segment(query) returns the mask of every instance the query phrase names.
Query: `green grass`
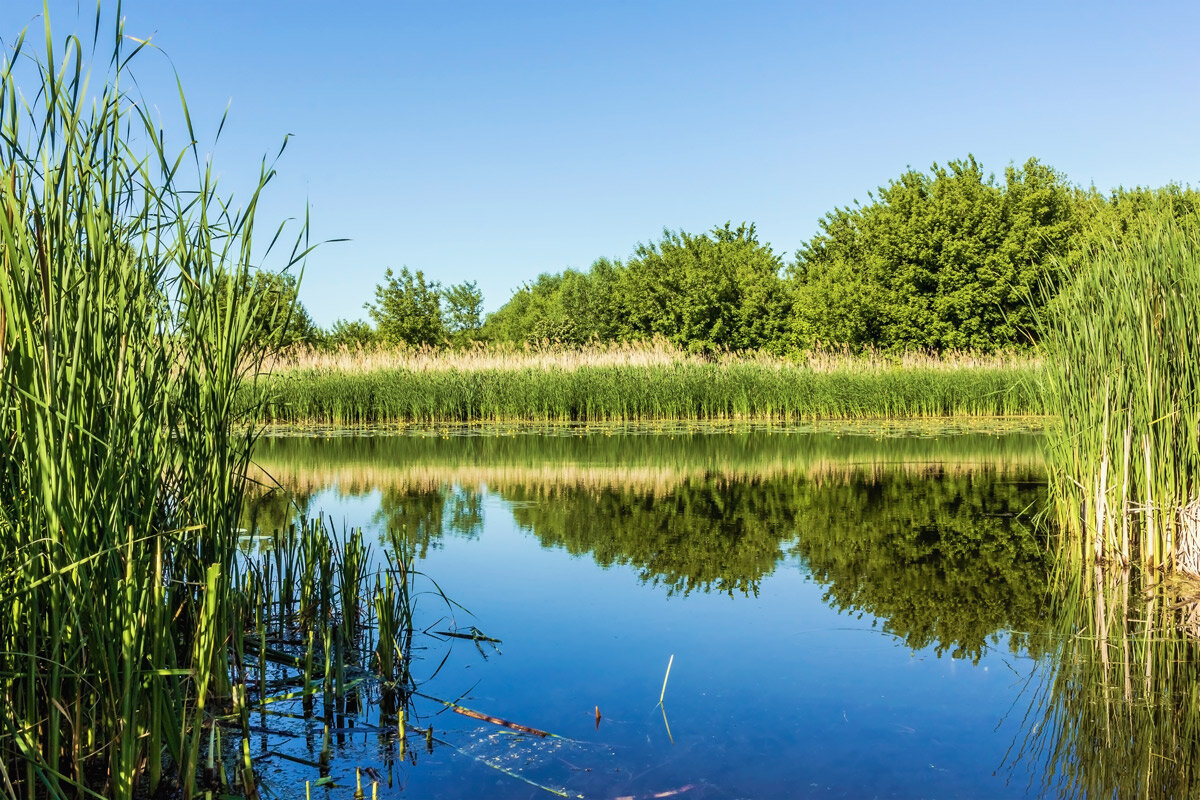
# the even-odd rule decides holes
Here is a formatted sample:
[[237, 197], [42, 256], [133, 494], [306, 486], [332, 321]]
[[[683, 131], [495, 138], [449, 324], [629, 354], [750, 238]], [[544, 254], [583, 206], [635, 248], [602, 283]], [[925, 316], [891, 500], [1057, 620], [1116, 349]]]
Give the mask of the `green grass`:
[[263, 361], [253, 342], [253, 295], [212, 291], [222, 276], [245, 274], [251, 262], [254, 207], [271, 174], [266, 164], [242, 211], [218, 194], [212, 169], [188, 122], [187, 147], [177, 154], [164, 151], [152, 105], [129, 92], [128, 64], [147, 46], [97, 24], [98, 76], [81, 61], [89, 46], [74, 37], [55, 43], [46, 12], [44, 55], [31, 56], [23, 36], [0, 67], [0, 609], [0, 795], [33, 798], [151, 795], [173, 782], [189, 797], [210, 739], [211, 714], [235, 704], [239, 690], [232, 673], [230, 642], [238, 640], [239, 592], [234, 569], [245, 472], [254, 436], [253, 416], [236, 413], [234, 399]]
[[280, 372], [258, 383], [259, 401], [265, 423], [357, 425], [418, 422], [535, 421], [723, 420], [732, 419], [797, 420], [1037, 415], [1045, 412], [1039, 389], [1041, 366], [948, 368], [904, 367], [818, 371], [803, 366], [755, 362], [716, 364], [681, 363], [584, 367], [573, 369], [537, 368], [448, 369], [294, 370]]
[[1050, 305], [1043, 338], [1048, 364], [1045, 393], [1047, 409], [1062, 422], [1053, 428], [1049, 440], [1050, 471], [1059, 515], [1065, 528], [1070, 557], [1088, 565], [1095, 562], [1140, 563], [1200, 574], [1200, 523], [1195, 512], [1200, 488], [1200, 312], [1200, 240], [1195, 229], [1165, 222], [1145, 226], [1127, 238], [1128, 245], [1101, 250], [1079, 274], [1063, 276], [1064, 290]]

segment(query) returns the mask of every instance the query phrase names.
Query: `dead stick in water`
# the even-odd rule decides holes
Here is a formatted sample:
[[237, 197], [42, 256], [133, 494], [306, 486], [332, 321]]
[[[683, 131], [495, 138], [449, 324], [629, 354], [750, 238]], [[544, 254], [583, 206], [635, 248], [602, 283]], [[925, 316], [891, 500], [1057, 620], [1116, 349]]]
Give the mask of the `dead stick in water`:
[[662, 706], [665, 696], [665, 692], [672, 664], [673, 664], [673, 654], [671, 654], [666, 671], [662, 688], [660, 695], [659, 706]]
[[462, 706], [455, 703], [426, 695], [420, 695], [427, 698], [441, 703], [455, 712], [468, 717], [485, 721], [521, 732], [545, 738], [547, 737], [562, 738], [558, 735], [482, 713]]

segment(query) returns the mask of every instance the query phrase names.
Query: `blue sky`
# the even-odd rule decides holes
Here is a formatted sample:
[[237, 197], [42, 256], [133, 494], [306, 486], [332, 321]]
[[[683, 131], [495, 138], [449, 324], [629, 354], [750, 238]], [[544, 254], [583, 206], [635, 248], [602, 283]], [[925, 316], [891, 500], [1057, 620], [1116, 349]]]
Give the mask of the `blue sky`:
[[[260, 218], [266, 223], [311, 211], [314, 237], [352, 240], [322, 247], [308, 261], [301, 298], [318, 323], [359, 316], [386, 268], [406, 265], [446, 284], [477, 279], [490, 311], [539, 272], [586, 267], [598, 256], [622, 258], [666, 228], [701, 231], [728, 220], [757, 222], [760, 236], [788, 255], [815, 233], [824, 212], [852, 202], [905, 170], [975, 154], [990, 172], [1035, 155], [1080, 184], [1099, 187], [1198, 182], [1200, 171], [1200, 4], [1177, 2], [1107, 3], [999, 2], [893, 3], [709, 2], [293, 2], [132, 0], [123, 6], [129, 35], [148, 36], [169, 56], [144, 59], [136, 71], [147, 99], [159, 103], [168, 134], [182, 147], [170, 63], [180, 73], [202, 141], [210, 141], [227, 103], [232, 111], [213, 158], [230, 191], [240, 188], [287, 133], [293, 135]], [[41, 1], [3, 0], [0, 33], [7, 45], [28, 24], [40, 28]], [[56, 34], [91, 28], [92, 1], [51, 2]]]

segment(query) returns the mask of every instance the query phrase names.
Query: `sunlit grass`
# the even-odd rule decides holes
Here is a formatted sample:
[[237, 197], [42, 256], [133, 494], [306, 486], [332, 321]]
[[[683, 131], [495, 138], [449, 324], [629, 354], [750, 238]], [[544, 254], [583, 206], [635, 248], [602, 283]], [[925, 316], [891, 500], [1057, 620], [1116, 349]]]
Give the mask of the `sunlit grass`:
[[[151, 106], [132, 93], [128, 64], [147, 46], [97, 24], [97, 52], [111, 34], [112, 62], [100, 55], [96, 75], [82, 61], [87, 46], [74, 37], [56, 41], [46, 20], [44, 54], [32, 57], [23, 36], [0, 67], [0, 460], [0, 730], [0, 794], [29, 798], [130, 797], [178, 790], [190, 797], [212, 736], [212, 714], [236, 704], [239, 690], [229, 662], [238, 619], [233, 562], [255, 415], [238, 412], [233, 399], [261, 368], [262, 353], [254, 347], [254, 295], [212, 290], [217, 280], [245, 273], [263, 254], [252, 243], [256, 200], [272, 175], [266, 164], [242, 211], [218, 193], [212, 167], [195, 142], [190, 120], [182, 152], [166, 152]], [[253, 779], [242, 771], [243, 786], [253, 795]], [[302, 256], [302, 238], [288, 260]]]
[[480, 344], [462, 348], [409, 347], [377, 345], [361, 347], [316, 348], [299, 345], [274, 354], [266, 365], [273, 371], [366, 373], [384, 370], [439, 371], [473, 371], [543, 369], [571, 370], [600, 367], [643, 367], [688, 364], [755, 364], [777, 368], [801, 366], [819, 372], [845, 371], [870, 372], [900, 367], [936, 370], [954, 370], [968, 368], [1011, 369], [1036, 368], [1042, 361], [1037, 355], [1022, 351], [987, 353], [956, 351], [941, 353], [915, 351], [893, 354], [876, 351], [855, 354], [848, 350], [820, 348], [783, 357], [761, 351], [720, 353], [713, 355], [691, 354], [660, 337], [648, 341], [602, 342], [580, 345], [546, 341], [518, 345], [503, 343]]
[[816, 353], [795, 361], [758, 354], [735, 354], [713, 361], [682, 353], [660, 342], [642, 346], [531, 349], [480, 348], [472, 351], [395, 350], [297, 356], [260, 385], [264, 421], [279, 424], [365, 425], [408, 422], [698, 420], [798, 420], [1038, 415], [1045, 410], [1038, 390], [1042, 366], [1039, 360], [1019, 356], [931, 355], [886, 356]]
[[1044, 341], [1048, 364], [1045, 395], [1047, 410], [1061, 421], [1050, 436], [1051, 473], [1059, 515], [1069, 536], [1071, 557], [1086, 564], [1102, 561], [1172, 567], [1200, 574], [1200, 383], [1200, 240], [1195, 229], [1166, 221], [1144, 226], [1127, 237], [1127, 245], [1104, 249], [1077, 275], [1064, 276], [1065, 290], [1049, 304]]

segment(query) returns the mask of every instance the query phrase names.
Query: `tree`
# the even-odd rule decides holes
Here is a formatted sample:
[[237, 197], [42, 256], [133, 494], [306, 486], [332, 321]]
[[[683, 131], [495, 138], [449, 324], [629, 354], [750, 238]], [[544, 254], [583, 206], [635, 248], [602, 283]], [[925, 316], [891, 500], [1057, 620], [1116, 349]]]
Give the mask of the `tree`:
[[364, 347], [374, 344], [378, 341], [378, 334], [370, 324], [361, 320], [348, 321], [343, 319], [336, 320], [331, 328], [322, 334], [322, 343], [329, 348], [345, 347], [352, 348]]
[[[314, 344], [321, 334], [298, 297], [298, 279], [291, 273], [255, 270], [242, 273], [238, 279], [238, 296], [253, 296], [257, 300], [250, 305], [254, 309], [251, 340], [272, 350], [299, 344]], [[218, 308], [225, 307], [230, 287], [229, 276], [223, 273], [214, 280]]]
[[455, 345], [464, 345], [479, 338], [482, 321], [482, 294], [475, 281], [466, 281], [443, 289], [442, 298], [445, 302], [443, 317], [444, 326]]
[[728, 223], [699, 236], [666, 230], [660, 243], [639, 246], [619, 278], [619, 294], [628, 337], [648, 338], [659, 334], [679, 346], [698, 352], [731, 349], [784, 348], [791, 300], [781, 279], [782, 260], [768, 245], [758, 241], [754, 224], [744, 224], [735, 229]]
[[385, 274], [385, 282], [375, 287], [375, 303], [368, 303], [364, 306], [375, 323], [381, 341], [390, 344], [423, 345], [438, 345], [446, 339], [446, 330], [442, 319], [440, 283], [433, 281], [427, 281], [422, 271], [412, 272], [404, 266], [397, 276], [389, 267]]
[[627, 329], [618, 295], [619, 277], [624, 270], [622, 262], [601, 258], [596, 260], [586, 272], [572, 269], [556, 274], [543, 273], [534, 281], [519, 288], [505, 305], [488, 316], [483, 330], [487, 337], [498, 341], [521, 342], [548, 340], [571, 344], [581, 344], [594, 340], [609, 341], [623, 337]]
[[1034, 309], [1030, 300], [1048, 277], [1049, 260], [1066, 252], [1079, 226], [1074, 193], [1059, 174], [1032, 158], [1020, 169], [1010, 166], [1000, 184], [970, 156], [942, 167], [934, 163], [929, 174], [910, 170], [872, 195], [870, 204], [834, 210], [820, 222], [821, 232], [798, 251], [790, 276], [795, 296], [795, 329], [800, 342], [882, 347], [889, 349], [993, 349], [1032, 342]]

